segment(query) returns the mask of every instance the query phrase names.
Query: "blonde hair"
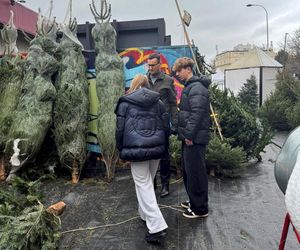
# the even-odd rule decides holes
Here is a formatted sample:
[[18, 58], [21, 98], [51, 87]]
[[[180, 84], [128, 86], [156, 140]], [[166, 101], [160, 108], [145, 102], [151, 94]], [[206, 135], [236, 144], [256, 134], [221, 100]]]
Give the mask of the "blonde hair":
[[175, 62], [172, 69], [176, 72], [179, 71], [184, 68], [184, 69], [188, 67], [190, 67], [192, 71], [194, 65], [194, 61], [190, 58], [186, 57], [180, 57], [182, 58], [178, 58]]
[[148, 79], [145, 75], [139, 74], [135, 76], [131, 83], [131, 85], [127, 92], [128, 94], [131, 93], [136, 90], [142, 87], [144, 87], [149, 88], [150, 86], [148, 80]]

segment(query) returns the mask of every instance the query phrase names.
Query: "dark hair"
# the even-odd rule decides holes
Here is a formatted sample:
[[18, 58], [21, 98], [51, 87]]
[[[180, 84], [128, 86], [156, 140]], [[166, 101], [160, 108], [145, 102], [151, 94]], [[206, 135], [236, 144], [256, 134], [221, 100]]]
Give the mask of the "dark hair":
[[151, 59], [149, 60], [153, 59], [157, 59], [157, 60], [159, 64], [161, 60], [160, 59], [160, 54], [158, 53], [153, 53], [149, 55], [148, 59]]

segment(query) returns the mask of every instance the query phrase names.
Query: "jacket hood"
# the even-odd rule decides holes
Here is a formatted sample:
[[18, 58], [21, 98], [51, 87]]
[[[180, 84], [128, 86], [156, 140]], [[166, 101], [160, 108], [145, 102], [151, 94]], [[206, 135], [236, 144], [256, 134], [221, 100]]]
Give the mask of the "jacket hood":
[[120, 98], [118, 103], [117, 106], [122, 102], [126, 102], [130, 103], [143, 107], [148, 107], [159, 101], [160, 95], [159, 93], [152, 91], [146, 88], [141, 88], [137, 90]]
[[204, 87], [208, 88], [211, 83], [211, 80], [206, 77], [205, 75], [200, 75], [202, 76], [194, 76], [189, 79], [185, 84], [187, 86], [192, 83], [194, 82], [198, 82], [202, 83]]

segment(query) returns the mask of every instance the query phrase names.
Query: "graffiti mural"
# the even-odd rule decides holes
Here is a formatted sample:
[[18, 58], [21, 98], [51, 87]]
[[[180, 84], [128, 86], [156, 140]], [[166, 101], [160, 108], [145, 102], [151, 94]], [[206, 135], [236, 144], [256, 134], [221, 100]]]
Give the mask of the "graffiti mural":
[[[167, 47], [145, 48], [129, 48], [119, 53], [123, 61], [124, 65], [124, 69], [126, 85], [126, 89], [130, 87], [131, 80], [133, 79], [136, 74], [146, 74], [148, 69], [146, 62], [149, 55], [153, 53], [161, 53], [161, 70], [167, 74], [172, 76], [172, 67], [176, 59], [180, 57], [192, 57], [191, 51], [188, 46], [165, 46]], [[179, 101], [183, 86], [174, 76], [174, 82], [177, 93], [177, 101]]]
[[[167, 46], [169, 47], [145, 48], [130, 48], [120, 52], [119, 54], [123, 61], [124, 65], [125, 83], [125, 87], [129, 88], [132, 80], [136, 74], [146, 74], [148, 69], [146, 64], [148, 56], [152, 53], [161, 53], [161, 69], [167, 74], [172, 76], [172, 71], [171, 69], [176, 59], [180, 57], [192, 57], [189, 47], [185, 46]], [[88, 126], [87, 145], [87, 149], [89, 152], [93, 152], [97, 154], [101, 153], [101, 149], [96, 136], [97, 126], [96, 120], [98, 115], [98, 110], [99, 102], [96, 93], [95, 73], [95, 69], [88, 69], [87, 75], [89, 86], [89, 98], [90, 106], [88, 118]], [[183, 87], [183, 85], [174, 77], [174, 82], [177, 93], [177, 101], [179, 101]]]

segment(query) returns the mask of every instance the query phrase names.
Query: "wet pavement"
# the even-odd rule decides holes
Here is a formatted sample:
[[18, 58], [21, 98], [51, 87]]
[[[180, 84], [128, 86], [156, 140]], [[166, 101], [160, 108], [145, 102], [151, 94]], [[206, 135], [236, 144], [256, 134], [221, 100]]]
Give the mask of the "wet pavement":
[[[275, 145], [271, 144], [266, 147], [267, 152], [263, 155], [263, 161], [259, 163], [253, 162], [245, 169], [240, 178], [218, 178], [209, 176], [209, 216], [205, 219], [188, 219], [182, 216], [178, 204], [183, 201], [187, 200], [182, 180], [177, 181], [174, 179], [170, 187], [171, 193], [168, 197], [158, 199], [163, 214], [169, 227], [167, 239], [159, 245], [152, 245], [145, 242], [144, 237], [146, 230], [144, 223], [138, 218], [137, 209], [137, 203], [134, 186], [129, 169], [117, 172], [116, 178], [112, 183], [108, 184], [98, 179], [84, 179], [75, 186], [65, 180], [59, 179], [45, 184], [43, 188], [46, 192], [46, 206], [62, 200], [67, 204], [67, 208], [61, 217], [63, 234], [60, 243], [60, 249], [131, 249], [182, 249], [193, 250], [204, 249], [223, 250], [260, 249], [265, 250], [278, 249], [284, 217], [286, 212], [284, 197], [275, 181], [273, 163], [279, 151]], [[293, 231], [289, 230], [286, 246], [287, 250], [300, 249]], [[275, 137], [274, 141], [279, 144], [283, 144], [286, 134], [280, 134]]]

